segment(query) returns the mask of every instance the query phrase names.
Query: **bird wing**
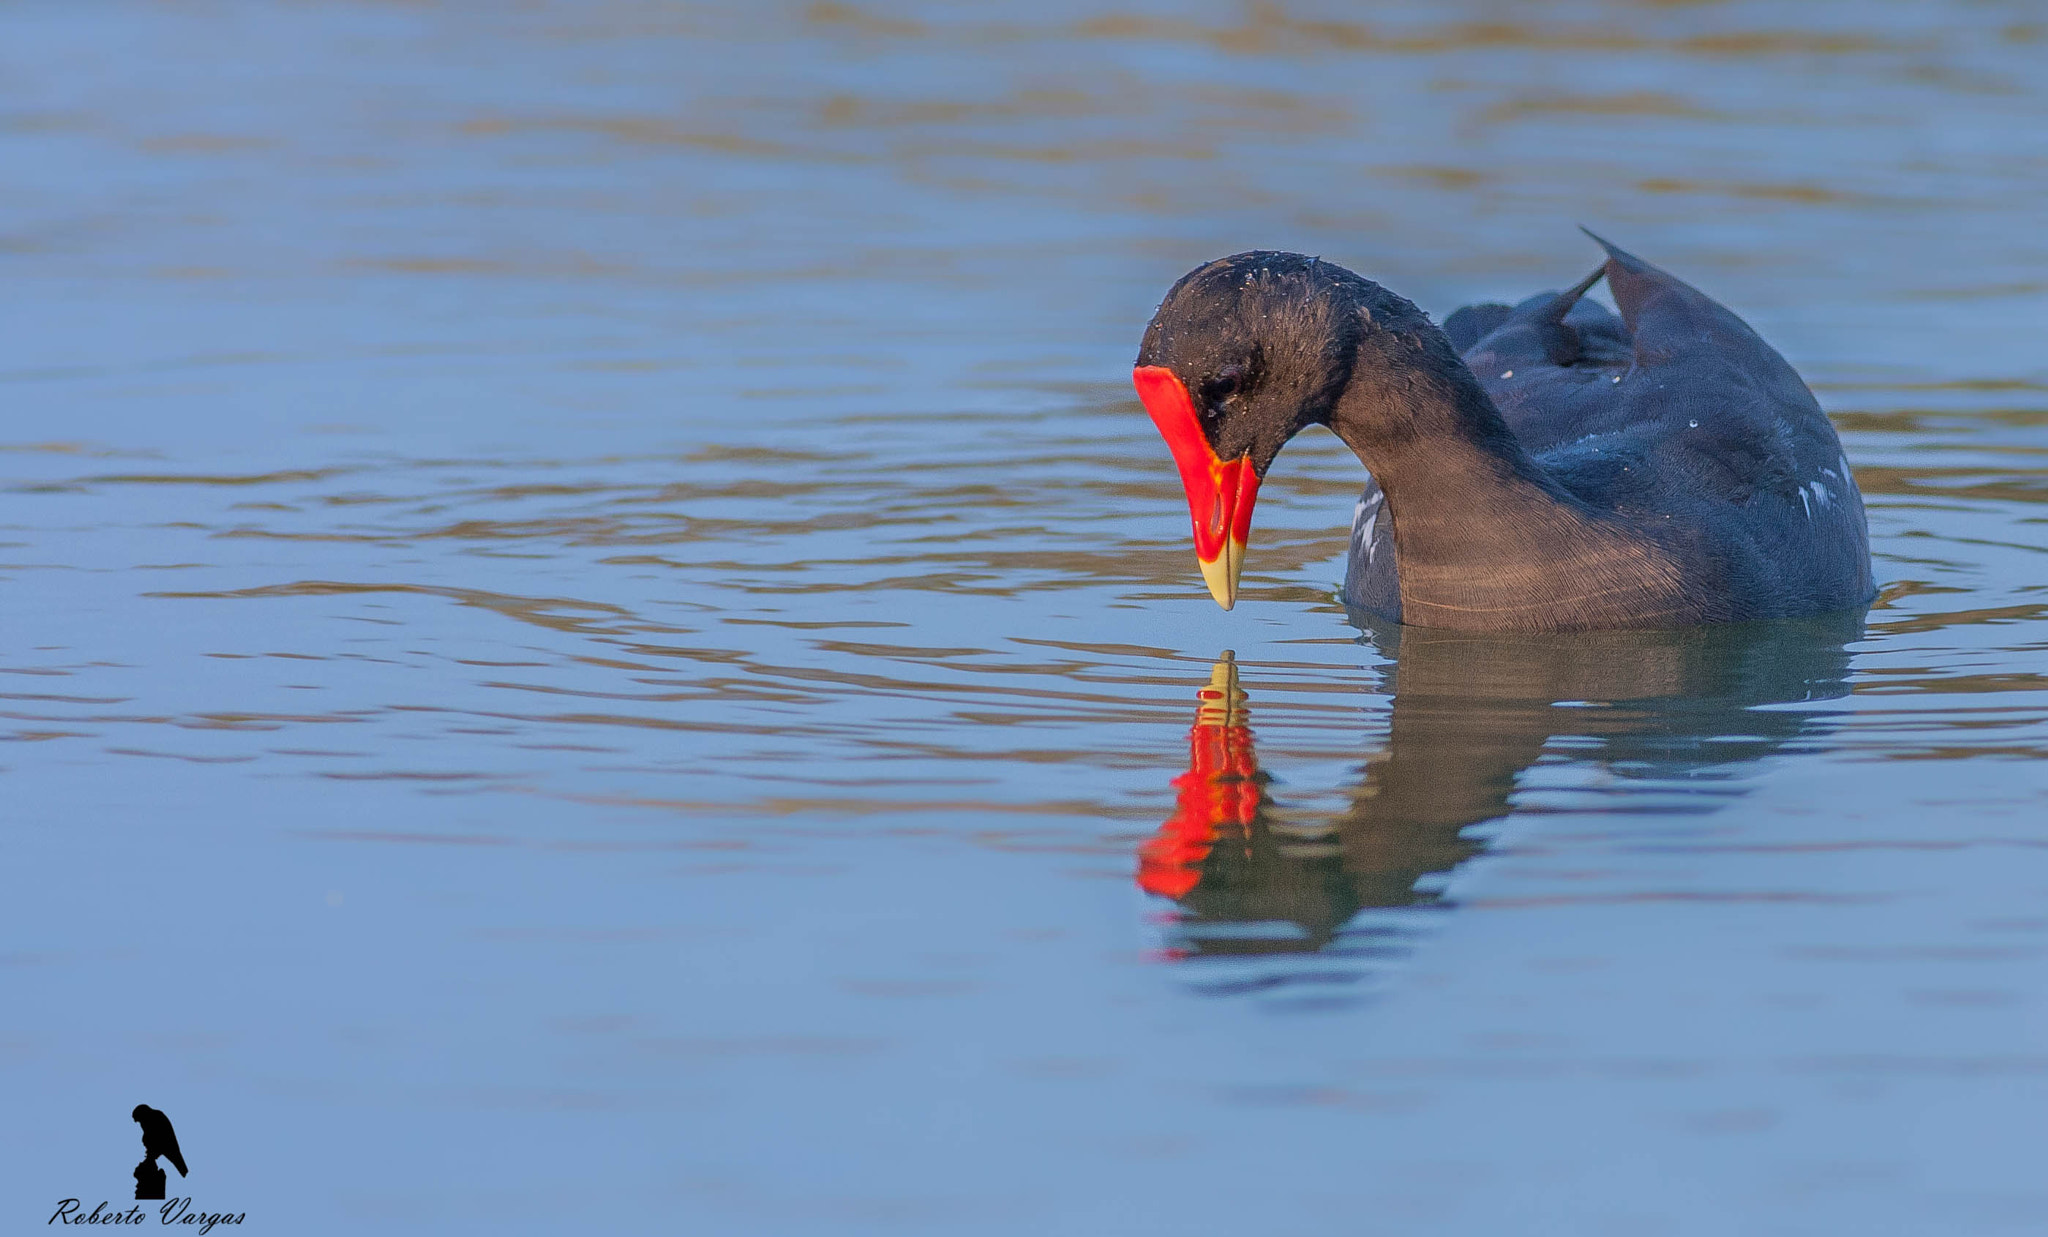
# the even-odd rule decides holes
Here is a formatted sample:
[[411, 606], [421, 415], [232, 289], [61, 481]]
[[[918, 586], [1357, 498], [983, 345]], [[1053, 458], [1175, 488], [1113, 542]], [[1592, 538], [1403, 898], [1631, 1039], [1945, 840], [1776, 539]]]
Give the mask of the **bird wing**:
[[[1607, 253], [1607, 262], [1570, 290], [1536, 295], [1516, 306], [1463, 356], [1526, 449], [1538, 455], [1599, 436], [1620, 435], [1640, 443], [1679, 447], [1709, 465], [1730, 498], [1739, 500], [1758, 488], [1795, 493], [1793, 473], [1836, 465], [1840, 452], [1825, 416], [1793, 368], [1734, 313], [1670, 274], [1593, 235]], [[1581, 297], [1601, 276], [1606, 278], [1620, 317]]]
[[163, 1120], [164, 1155], [178, 1170], [181, 1177], [188, 1176], [187, 1166], [180, 1150], [176, 1136], [166, 1116]]
[[1461, 355], [1494, 330], [1513, 313], [1513, 307], [1496, 301], [1459, 307], [1442, 322], [1441, 328]]
[[1790, 366], [1735, 314], [1678, 278], [1589, 232], [1609, 256], [1603, 269], [1640, 365], [1667, 364], [1681, 357], [1714, 357], [1727, 367], [1750, 372], [1778, 372], [1798, 381]]
[[188, 1175], [186, 1164], [182, 1156], [173, 1127], [167, 1115], [160, 1110], [144, 1107], [136, 1119], [142, 1127], [145, 1152], [152, 1156], [160, 1155], [168, 1159], [178, 1170], [181, 1176]]
[[1624, 322], [1599, 304], [1583, 299], [1585, 292], [1608, 272], [1605, 264], [1565, 291], [1538, 293], [1501, 314], [1468, 320], [1476, 324], [1492, 323], [1488, 332], [1464, 350], [1463, 357], [1524, 447], [1534, 453], [1608, 429], [1619, 421], [1621, 401], [1611, 379], [1629, 368], [1634, 357]]
[[1734, 313], [1676, 277], [1594, 236], [1607, 252], [1606, 278], [1632, 342], [1632, 368], [1628, 381], [1617, 385], [1627, 424], [1642, 427], [1659, 442], [1661, 452], [1696, 469], [1705, 484], [1731, 501], [1745, 502], [1758, 492], [1774, 493], [1796, 506], [1803, 485], [1830, 477], [1844, 485], [1839, 442], [1823, 411], [1791, 365]]
[[[1738, 316], [1684, 282], [1595, 236], [1608, 253], [1607, 279], [1633, 343], [1633, 369], [1617, 390], [1624, 393], [1624, 418], [1660, 470], [1690, 474], [1682, 491], [1750, 513], [1740, 524], [1753, 549], [1752, 588], [1773, 587], [1839, 603], [1841, 598], [1868, 599], [1872, 591], [1862, 499], [1833, 425], [1794, 368]], [[1780, 518], [1756, 519], [1760, 505], [1776, 505]]]

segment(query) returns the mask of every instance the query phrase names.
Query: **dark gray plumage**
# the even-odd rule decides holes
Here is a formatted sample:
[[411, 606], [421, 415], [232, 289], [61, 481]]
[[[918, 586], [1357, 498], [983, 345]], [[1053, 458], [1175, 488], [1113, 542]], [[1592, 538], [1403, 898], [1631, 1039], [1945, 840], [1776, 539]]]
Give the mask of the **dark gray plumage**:
[[[1171, 367], [1195, 397], [1212, 447], [1225, 460], [1247, 452], [1262, 477], [1283, 443], [1306, 424], [1325, 424], [1348, 443], [1373, 475], [1356, 509], [1344, 600], [1365, 612], [1414, 624], [1482, 631], [1664, 627], [1825, 613], [1867, 604], [1873, 594], [1863, 502], [1831, 424], [1793, 368], [1734, 314], [1668, 273], [1602, 241], [1607, 261], [1572, 290], [1456, 311], [1439, 331], [1413, 304], [1342, 268], [1285, 253], [1247, 253], [1206, 265], [1175, 284], [1148, 331], [1138, 363]], [[1581, 296], [1606, 277], [1620, 317]], [[1236, 374], [1222, 400], [1205, 400], [1217, 372]]]
[[182, 1177], [187, 1175], [187, 1167], [180, 1151], [174, 1129], [165, 1113], [145, 1105], [137, 1105], [132, 1111], [132, 1117], [140, 1126], [147, 1160], [161, 1156], [169, 1160], [177, 1169]]

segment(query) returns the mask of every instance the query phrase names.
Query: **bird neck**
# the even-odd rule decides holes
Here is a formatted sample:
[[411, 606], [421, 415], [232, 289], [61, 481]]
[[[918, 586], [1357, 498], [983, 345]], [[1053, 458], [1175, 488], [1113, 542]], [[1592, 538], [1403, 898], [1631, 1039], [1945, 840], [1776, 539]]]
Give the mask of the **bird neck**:
[[1617, 611], [1650, 626], [1678, 584], [1668, 559], [1571, 495], [1524, 449], [1478, 381], [1437, 328], [1424, 324], [1414, 332], [1377, 332], [1363, 343], [1350, 383], [1332, 411], [1331, 425], [1380, 484], [1392, 529], [1404, 622], [1459, 628], [1543, 628], [1575, 625], [1575, 614], [1611, 624]]

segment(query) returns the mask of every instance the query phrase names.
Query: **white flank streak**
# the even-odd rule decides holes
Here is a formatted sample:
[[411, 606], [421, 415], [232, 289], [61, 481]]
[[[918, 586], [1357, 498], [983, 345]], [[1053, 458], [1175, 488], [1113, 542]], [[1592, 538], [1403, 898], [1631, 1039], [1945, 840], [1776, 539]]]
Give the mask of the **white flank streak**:
[[1811, 522], [1813, 517], [1809, 498], [1807, 493], [1803, 488], [1798, 491], [1807, 519]]
[[1378, 512], [1384, 501], [1384, 494], [1375, 493], [1369, 498], [1363, 497], [1354, 505], [1353, 536], [1354, 547], [1362, 547], [1368, 564], [1373, 560], [1373, 539], [1376, 527]]

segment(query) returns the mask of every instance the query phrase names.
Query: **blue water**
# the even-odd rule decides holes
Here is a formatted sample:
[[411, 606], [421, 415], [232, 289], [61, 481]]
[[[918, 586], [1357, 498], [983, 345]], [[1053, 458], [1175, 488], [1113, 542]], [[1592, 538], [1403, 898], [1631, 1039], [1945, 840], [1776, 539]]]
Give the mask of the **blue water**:
[[[652, 1231], [730, 1234], [2002, 1234], [2048, 1227], [2039, 1151], [2048, 1128], [2048, 238], [2048, 22], [2029, 4], [1008, 4], [60, 4], [0, 9], [0, 738], [1, 1218], [41, 1229], [61, 1198], [126, 1200], [142, 1101], [172, 1116], [193, 1174], [172, 1188], [267, 1233]], [[1835, 416], [1867, 499], [1882, 595], [1865, 622], [1517, 642], [1354, 626], [1334, 599], [1359, 467], [1330, 436], [1297, 439], [1266, 482], [1238, 609], [1219, 612], [1195, 572], [1177, 478], [1126, 382], [1139, 333], [1165, 286], [1199, 260], [1256, 246], [1322, 253], [1432, 309], [1571, 283], [1596, 260], [1581, 222], [1704, 287], [1780, 346]]]

